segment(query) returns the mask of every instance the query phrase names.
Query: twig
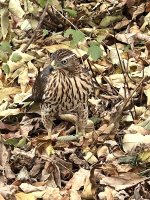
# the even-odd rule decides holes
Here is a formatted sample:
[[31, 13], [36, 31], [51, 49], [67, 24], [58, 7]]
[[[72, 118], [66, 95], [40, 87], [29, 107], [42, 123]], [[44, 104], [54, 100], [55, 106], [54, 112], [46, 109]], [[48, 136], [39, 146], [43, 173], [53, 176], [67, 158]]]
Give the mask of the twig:
[[79, 139], [79, 136], [77, 135], [72, 135], [68, 136], [61, 136], [56, 139], [58, 141], [73, 141]]
[[[144, 91], [144, 87], [142, 87], [142, 91], [140, 97], [140, 106], [142, 102], [142, 99]], [[144, 68], [143, 66], [142, 72], [142, 76], [144, 79], [145, 73]]]
[[[51, 21], [47, 21], [49, 20], [44, 19], [42, 25], [45, 25], [48, 29], [53, 30], [55, 29], [57, 25], [53, 22]], [[33, 17], [37, 20], [39, 21], [40, 19], [40, 17], [34, 15]]]
[[[120, 99], [124, 99], [124, 97], [120, 94], [119, 93], [115, 87], [109, 82], [107, 78], [104, 78], [106, 77], [101, 74], [102, 78], [106, 81], [115, 92], [117, 94], [122, 98]], [[94, 74], [91, 64], [88, 58], [87, 61], [90, 67], [92, 74], [97, 85], [101, 88], [101, 86], [97, 81]], [[98, 70], [96, 66], [94, 64], [93, 66]], [[106, 91], [105, 90], [105, 92], [106, 92]]]
[[[126, 68], [124, 61], [123, 63], [120, 64], [122, 64], [122, 68], [125, 74], [124, 73], [125, 76], [124, 77], [126, 86], [127, 86], [128, 93], [130, 96], [131, 93], [130, 92], [129, 85], [127, 80], [128, 74], [128, 70], [127, 72]], [[135, 106], [133, 100], [134, 99], [131, 99], [131, 103], [133, 107], [135, 115], [135, 116], [132, 114], [134, 113], [130, 110], [131, 115], [133, 119], [135, 119], [133, 118], [137, 116]], [[119, 56], [120, 56], [120, 55], [119, 54]]]
[[143, 83], [146, 78], [145, 76], [139, 83], [133, 91], [131, 95], [126, 99], [122, 107], [118, 110], [117, 115], [113, 117], [113, 118], [110, 122], [110, 123], [107, 128], [102, 132], [107, 134], [105, 138], [104, 137], [104, 141], [107, 139], [108, 135], [109, 134], [113, 132], [114, 132], [114, 130], [118, 127], [120, 122], [122, 118], [122, 114], [127, 105], [132, 98], [134, 94], [138, 89], [141, 84]]
[[112, 82], [108, 82], [110, 81], [103, 75], [102, 76], [103, 78], [109, 85], [116, 93], [117, 94], [122, 98], [120, 99], [124, 99], [124, 98], [117, 90], [111, 83]]
[[[126, 71], [124, 62], [121, 62], [121, 59], [117, 46], [115, 41], [115, 46], [116, 50], [119, 60], [121, 69], [124, 79], [125, 83], [124, 84], [125, 97], [127, 97], [127, 96], [126, 87], [129, 95], [130, 95], [130, 91], [127, 79], [128, 73]], [[132, 98], [131, 97], [131, 102], [133, 106], [135, 114], [136, 117], [136, 112], [134, 103]], [[130, 111], [132, 117], [134, 120], [134, 117], [132, 111]], [[113, 33], [115, 34], [115, 32]], [[113, 36], [115, 37], [115, 35]]]
[[61, 15], [61, 11], [60, 13], [54, 6], [51, 7], [63, 18], [68, 22], [69, 22], [69, 23], [72, 27], [80, 32], [86, 36], [88, 36], [84, 33], [79, 29], [69, 20], [62, 14]]
[[[55, 13], [55, 15], [48, 9], [47, 8], [47, 12], [53, 22], [54, 23], [58, 25], [61, 25], [63, 27], [64, 26], [64, 22], [57, 17]], [[53, 7], [51, 6], [52, 11], [53, 9]]]
[[26, 45], [22, 50], [22, 52], [25, 52], [33, 41], [35, 37], [37, 32], [36, 31], [40, 28], [46, 14], [47, 8], [48, 8], [49, 0], [47, 0], [44, 10], [42, 14], [39, 22], [36, 28], [35, 29], [33, 34], [29, 41], [28, 41]]
[[137, 86], [133, 91], [131, 95], [128, 97], [124, 103], [122, 110], [123, 111], [128, 103], [132, 98], [134, 94], [138, 89], [141, 84], [143, 83], [146, 78], [147, 77], [143, 77], [142, 79]]

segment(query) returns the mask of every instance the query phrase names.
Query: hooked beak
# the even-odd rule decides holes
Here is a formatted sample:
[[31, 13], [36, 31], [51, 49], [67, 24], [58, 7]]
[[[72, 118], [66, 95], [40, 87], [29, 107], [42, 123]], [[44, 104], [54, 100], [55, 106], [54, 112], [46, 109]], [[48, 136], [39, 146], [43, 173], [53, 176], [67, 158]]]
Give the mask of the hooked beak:
[[54, 69], [61, 69], [61, 68], [58, 63], [54, 60], [52, 60], [51, 65]]
[[56, 68], [56, 64], [55, 60], [52, 60], [51, 65], [52, 66], [55, 68]]

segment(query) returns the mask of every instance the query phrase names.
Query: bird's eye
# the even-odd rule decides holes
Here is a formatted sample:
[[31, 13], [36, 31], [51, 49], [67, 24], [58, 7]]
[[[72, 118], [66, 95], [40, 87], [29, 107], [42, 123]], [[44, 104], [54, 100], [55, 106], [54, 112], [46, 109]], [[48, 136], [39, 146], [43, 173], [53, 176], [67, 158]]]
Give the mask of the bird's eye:
[[67, 60], [62, 60], [61, 62], [62, 64], [66, 64], [67, 62]]

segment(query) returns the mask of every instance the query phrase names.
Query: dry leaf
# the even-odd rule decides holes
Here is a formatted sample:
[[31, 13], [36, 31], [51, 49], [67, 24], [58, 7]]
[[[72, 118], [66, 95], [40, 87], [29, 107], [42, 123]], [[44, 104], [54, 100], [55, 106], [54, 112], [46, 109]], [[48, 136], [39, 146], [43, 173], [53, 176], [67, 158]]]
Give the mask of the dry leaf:
[[36, 199], [32, 193], [24, 194], [26, 193], [20, 192], [15, 194], [16, 200], [36, 200]]
[[70, 179], [66, 185], [66, 189], [70, 189], [70, 188], [74, 190], [78, 190], [82, 187], [84, 186], [86, 179], [87, 178], [89, 178], [90, 174], [89, 170], [86, 170], [82, 168], [80, 170], [75, 173], [74, 174], [72, 178]]
[[101, 181], [100, 180], [101, 184], [108, 185], [114, 188], [118, 191], [121, 190], [129, 188], [132, 186], [133, 186], [141, 182], [142, 182], [147, 179], [146, 177], [142, 177], [136, 174], [130, 172], [121, 174], [117, 177], [103, 177]]
[[135, 148], [141, 145], [150, 145], [150, 135], [146, 135], [144, 136], [140, 133], [136, 133], [138, 134], [125, 134], [124, 138], [123, 139], [123, 148], [125, 152], [130, 152], [135, 150]]
[[1, 14], [1, 30], [2, 32], [3, 40], [5, 40], [9, 31], [9, 15], [8, 8], [3, 8]]
[[9, 9], [13, 14], [19, 18], [22, 18], [23, 17], [25, 13], [23, 9], [21, 8], [20, 1], [19, 0], [15, 0], [14, 2], [14, 0], [10, 0], [9, 3]]

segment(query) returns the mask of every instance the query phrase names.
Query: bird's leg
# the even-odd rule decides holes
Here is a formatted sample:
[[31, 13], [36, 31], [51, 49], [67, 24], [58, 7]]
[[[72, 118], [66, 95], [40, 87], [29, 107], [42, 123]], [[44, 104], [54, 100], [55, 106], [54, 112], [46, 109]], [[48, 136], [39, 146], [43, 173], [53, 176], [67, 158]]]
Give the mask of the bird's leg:
[[48, 132], [48, 139], [51, 139], [52, 129], [53, 121], [49, 121], [47, 128], [46, 128]]
[[48, 139], [51, 139], [52, 130], [53, 122], [54, 118], [48, 114], [44, 113], [46, 112], [41, 112], [42, 121], [44, 126], [46, 129], [48, 133]]
[[85, 129], [87, 124], [88, 114], [88, 108], [87, 104], [83, 104], [85, 103], [81, 104], [78, 106], [77, 112], [77, 116], [76, 129], [76, 134], [77, 134], [80, 136], [78, 137], [83, 136], [85, 135]]
[[52, 132], [52, 127], [54, 118], [48, 113], [44, 112], [41, 112], [41, 115], [44, 127], [45, 127], [48, 132], [48, 139], [48, 145], [45, 150], [47, 154], [47, 155], [51, 156], [50, 155], [54, 154], [54, 150], [52, 144], [51, 145], [51, 140], [50, 141], [49, 139], [51, 139]]

